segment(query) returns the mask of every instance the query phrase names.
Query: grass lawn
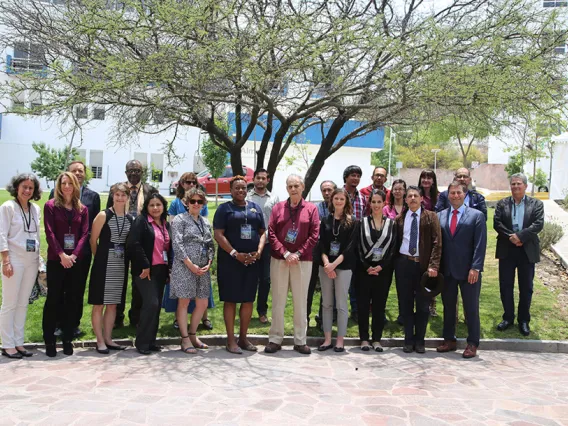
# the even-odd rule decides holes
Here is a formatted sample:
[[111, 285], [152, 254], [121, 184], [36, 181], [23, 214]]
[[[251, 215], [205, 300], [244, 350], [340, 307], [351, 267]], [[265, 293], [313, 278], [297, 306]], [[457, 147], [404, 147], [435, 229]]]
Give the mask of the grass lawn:
[[[496, 331], [496, 325], [501, 321], [502, 309], [499, 292], [497, 262], [494, 258], [496, 240], [492, 225], [494, 209], [490, 209], [488, 221], [489, 239], [480, 302], [481, 338], [523, 338], [516, 328], [501, 332]], [[556, 294], [544, 286], [536, 278], [532, 306], [531, 332], [530, 339], [544, 339], [561, 340], [568, 339], [568, 318], [561, 313]], [[26, 342], [42, 342], [42, 317], [44, 298], [40, 298], [29, 307], [25, 336]], [[397, 313], [397, 302], [395, 289], [393, 284], [387, 306], [387, 315], [390, 321], [384, 332], [384, 337], [403, 337], [402, 327], [395, 324]], [[210, 332], [200, 331], [201, 334], [225, 334], [221, 305], [218, 298], [215, 280], [213, 285], [216, 307], [209, 311], [209, 317], [215, 327]], [[172, 326], [174, 313], [161, 312], [159, 334], [163, 337], [178, 337], [178, 332]], [[439, 296], [437, 305], [440, 316], [430, 319], [427, 337], [440, 337], [442, 333], [443, 317], [443, 307]], [[90, 340], [95, 338], [90, 325], [91, 306], [86, 303], [87, 297], [86, 293], [84, 313], [80, 328], [86, 333], [81, 339]], [[250, 328], [250, 334], [268, 334], [269, 325], [262, 325], [254, 313]], [[315, 327], [314, 317], [319, 305], [320, 294], [316, 293], [313, 303], [311, 325], [307, 335], [316, 336], [321, 333]], [[292, 302], [290, 293], [286, 311], [286, 335], [293, 335]], [[136, 335], [133, 327], [125, 327], [114, 332], [115, 338], [132, 338]], [[468, 332], [461, 312], [457, 333], [458, 337], [466, 337]], [[350, 321], [348, 327], [348, 337], [358, 337], [357, 323]], [[41, 255], [46, 258], [47, 245], [42, 231]], [[9, 199], [9, 194], [4, 190], [0, 190], [0, 204]], [[209, 217], [211, 222], [216, 209], [213, 202], [209, 202]], [[38, 203], [42, 206], [47, 200], [48, 194], [44, 193], [43, 199]], [[106, 194], [101, 200], [102, 206], [106, 205]]]

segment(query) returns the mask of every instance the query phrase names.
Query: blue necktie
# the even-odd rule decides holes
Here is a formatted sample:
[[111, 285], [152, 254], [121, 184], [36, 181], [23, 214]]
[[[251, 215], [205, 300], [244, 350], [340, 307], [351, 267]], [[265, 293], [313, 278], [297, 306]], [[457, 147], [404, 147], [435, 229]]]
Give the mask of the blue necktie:
[[415, 255], [417, 248], [418, 230], [417, 219], [417, 215], [416, 213], [412, 213], [412, 217], [413, 217], [411, 225], [410, 235], [409, 248], [409, 252], [411, 255]]

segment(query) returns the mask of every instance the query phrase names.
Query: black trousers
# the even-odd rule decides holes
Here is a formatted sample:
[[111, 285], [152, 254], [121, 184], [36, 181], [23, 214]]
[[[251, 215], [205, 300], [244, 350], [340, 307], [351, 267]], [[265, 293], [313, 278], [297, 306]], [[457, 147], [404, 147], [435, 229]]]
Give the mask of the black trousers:
[[464, 311], [467, 322], [468, 332], [467, 343], [479, 347], [480, 333], [479, 301], [481, 285], [481, 272], [478, 281], [474, 284], [469, 284], [467, 280], [461, 281], [456, 279], [451, 276], [445, 276], [444, 287], [442, 294], [442, 299], [444, 308], [443, 335], [444, 340], [456, 341], [455, 331], [456, 325], [456, 307], [458, 295], [458, 286], [461, 293]]
[[[77, 303], [74, 315], [73, 327], [78, 328], [80, 324], [82, 318], [84, 305], [84, 296], [92, 259], [92, 255], [89, 249], [88, 254], [84, 255], [81, 259], [77, 261], [76, 265], [81, 269], [81, 273], [76, 283], [78, 293], [79, 303]], [[57, 327], [61, 327], [63, 320], [64, 312], [59, 311], [57, 315]]]
[[42, 326], [43, 330], [43, 336], [45, 344], [52, 344], [56, 343], [56, 338], [54, 334], [59, 317], [62, 331], [62, 341], [67, 342], [72, 341], [78, 307], [83, 302], [80, 288], [77, 284], [81, 278], [83, 272], [80, 263], [75, 263], [72, 267], [67, 269], [63, 267], [59, 261], [48, 260], [47, 265], [47, 278], [48, 292], [43, 312]]
[[150, 346], [155, 344], [159, 323], [160, 310], [165, 286], [168, 276], [168, 265], [157, 265], [150, 268], [150, 280], [137, 277], [135, 279], [136, 284], [141, 296], [142, 304], [136, 334], [135, 346], [139, 349], [148, 350]]
[[[401, 255], [395, 261], [395, 269], [397, 290], [399, 298], [401, 310], [401, 315], [404, 321], [405, 341], [405, 345], [423, 345], [429, 317], [429, 305], [431, 298], [423, 295], [420, 286], [420, 280], [422, 275], [419, 263], [413, 261]], [[416, 303], [416, 311], [413, 309]]]
[[270, 244], [267, 243], [264, 247], [260, 260], [259, 264], [260, 271], [259, 284], [257, 298], [257, 312], [259, 316], [267, 314], [268, 308], [268, 298], [270, 290], [270, 263], [271, 259], [270, 248]]
[[[140, 319], [140, 312], [142, 305], [142, 297], [138, 289], [136, 279], [137, 277], [132, 276], [131, 285], [132, 288], [131, 293], [131, 307], [128, 314], [130, 325], [135, 326], [137, 325]], [[125, 314], [124, 315], [125, 307], [125, 303], [117, 304], [117, 311], [115, 323], [124, 322]], [[124, 291], [126, 295], [127, 290], [127, 286], [126, 285]]]
[[[307, 315], [308, 321], [310, 317], [312, 309], [313, 299], [319, 275], [319, 264], [318, 259], [314, 257], [314, 261], [312, 263], [312, 272], [308, 289], [307, 304]], [[321, 298], [320, 303], [319, 314], [321, 319], [321, 314], [322, 310], [321, 305]]]
[[514, 247], [509, 249], [508, 257], [499, 260], [499, 278], [501, 299], [504, 311], [503, 319], [513, 323], [515, 316], [514, 293], [515, 270], [517, 273], [519, 292], [518, 315], [518, 322], [530, 322], [530, 309], [533, 291], [533, 283], [535, 271], [535, 264], [529, 262], [523, 247]]
[[385, 324], [385, 310], [391, 284], [392, 280], [392, 267], [386, 268], [381, 271], [378, 276], [370, 275], [360, 267], [359, 272], [359, 279], [356, 284], [358, 309], [358, 324], [360, 339], [362, 341], [369, 341], [369, 311], [372, 300], [372, 321], [371, 326], [373, 342], [380, 342], [383, 332]]

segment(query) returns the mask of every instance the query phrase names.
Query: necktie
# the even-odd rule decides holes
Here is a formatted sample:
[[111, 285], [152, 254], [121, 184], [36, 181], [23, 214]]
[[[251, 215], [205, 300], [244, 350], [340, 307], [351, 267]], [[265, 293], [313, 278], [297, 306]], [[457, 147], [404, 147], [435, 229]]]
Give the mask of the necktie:
[[417, 215], [416, 213], [412, 213], [412, 218], [410, 234], [409, 249], [409, 253], [413, 256], [416, 252], [417, 248], [418, 230], [417, 219]]
[[453, 210], [453, 214], [451, 219], [450, 228], [451, 235], [454, 236], [457, 226], [457, 222], [458, 216], [457, 218], [458, 212], [458, 210]]
[[138, 191], [136, 186], [132, 186], [131, 189], [130, 196], [129, 209], [129, 213], [134, 214], [137, 212], [137, 205], [138, 205], [137, 201]]

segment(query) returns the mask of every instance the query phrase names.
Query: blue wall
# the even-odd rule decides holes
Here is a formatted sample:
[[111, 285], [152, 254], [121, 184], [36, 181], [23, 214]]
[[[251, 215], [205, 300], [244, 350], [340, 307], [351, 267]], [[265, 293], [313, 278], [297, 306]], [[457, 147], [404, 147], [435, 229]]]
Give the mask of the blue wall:
[[[380, 128], [365, 135], [350, 140], [344, 146], [363, 148], [369, 148], [382, 149], [384, 146], [384, 129]], [[296, 137], [295, 142], [299, 144], [305, 144], [308, 140], [310, 144], [319, 145], [322, 139], [320, 125], [314, 125]], [[363, 124], [362, 122], [351, 120], [342, 127], [336, 140], [336, 142]], [[264, 130], [262, 127], [257, 125], [251, 134], [248, 140], [255, 140], [259, 141], [263, 138]], [[235, 118], [235, 113], [229, 113], [229, 134], [232, 135], [236, 133]], [[274, 137], [280, 126], [279, 120], [273, 119], [273, 131], [270, 141], [274, 142]], [[243, 115], [243, 122], [242, 127], [244, 131], [248, 125], [250, 117]], [[325, 124], [324, 133], [326, 134], [333, 121], [330, 121]], [[264, 115], [262, 118], [267, 119]]]

